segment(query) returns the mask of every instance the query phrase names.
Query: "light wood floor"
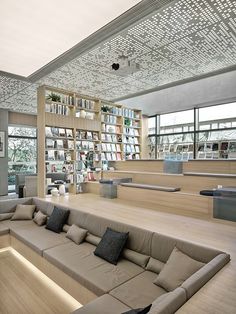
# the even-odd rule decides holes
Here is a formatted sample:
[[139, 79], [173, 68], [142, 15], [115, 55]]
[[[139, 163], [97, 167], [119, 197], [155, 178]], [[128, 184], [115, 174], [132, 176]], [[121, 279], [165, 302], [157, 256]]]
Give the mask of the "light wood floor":
[[80, 304], [60, 288], [53, 283], [50, 279], [45, 279], [45, 276], [36, 269], [33, 265], [29, 265], [29, 262], [25, 263], [24, 258], [11, 249], [0, 251], [0, 314], [7, 314], [68, 314], [80, 307]]
[[132, 202], [115, 199], [114, 200], [106, 199], [94, 194], [85, 193], [85, 194], [55, 197], [48, 196], [46, 199], [54, 203], [58, 203], [106, 217], [154, 231], [191, 241], [223, 250], [231, 255], [231, 262], [228, 264], [218, 273], [177, 312], [179, 314], [232, 314], [236, 313], [236, 223], [213, 219], [212, 220], [202, 219], [177, 215], [144, 208], [140, 207]]

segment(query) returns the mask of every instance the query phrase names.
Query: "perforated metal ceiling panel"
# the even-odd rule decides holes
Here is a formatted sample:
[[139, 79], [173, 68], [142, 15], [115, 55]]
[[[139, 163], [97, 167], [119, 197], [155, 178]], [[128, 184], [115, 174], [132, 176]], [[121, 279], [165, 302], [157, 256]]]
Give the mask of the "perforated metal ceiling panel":
[[[10, 98], [4, 103], [19, 111], [36, 112], [36, 87], [42, 83], [73, 90], [86, 94], [110, 100], [118, 98], [126, 98], [141, 92], [145, 93], [149, 90], [163, 86], [167, 84], [180, 82], [186, 79], [192, 79], [205, 74], [210, 74], [216, 71], [226, 69], [236, 65], [236, 0], [179, 0], [154, 12], [145, 18], [87, 52], [64, 65], [26, 89], [25, 83], [9, 81], [2, 77], [0, 82], [4, 81], [4, 86], [1, 90], [2, 100], [15, 93], [13, 90], [19, 90], [22, 83], [24, 91]], [[121, 54], [128, 56], [129, 60], [133, 60], [140, 65], [140, 71], [125, 77], [120, 77], [114, 74], [111, 69], [111, 64], [117, 61]]]

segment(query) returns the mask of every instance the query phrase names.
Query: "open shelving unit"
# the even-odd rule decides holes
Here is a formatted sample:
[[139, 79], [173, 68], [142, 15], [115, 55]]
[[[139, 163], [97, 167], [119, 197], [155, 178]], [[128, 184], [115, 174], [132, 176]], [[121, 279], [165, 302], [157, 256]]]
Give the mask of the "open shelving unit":
[[141, 159], [142, 123], [142, 112], [138, 110], [126, 108], [120, 104], [116, 104], [68, 91], [47, 86], [42, 86], [38, 88], [38, 117], [37, 121], [38, 129], [38, 174], [38, 195], [42, 197], [45, 196], [45, 181], [47, 172], [63, 171], [67, 174], [67, 178], [69, 182], [69, 192], [76, 193], [81, 169], [91, 168], [100, 169], [103, 162], [110, 161], [117, 161], [129, 159]]

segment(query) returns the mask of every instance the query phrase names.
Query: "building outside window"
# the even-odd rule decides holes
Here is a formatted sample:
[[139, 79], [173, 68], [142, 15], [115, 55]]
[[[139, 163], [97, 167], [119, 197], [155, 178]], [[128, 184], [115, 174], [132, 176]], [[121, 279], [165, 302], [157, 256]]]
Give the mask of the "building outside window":
[[[149, 133], [150, 149], [150, 158], [161, 159], [168, 159], [187, 160], [195, 158], [196, 159], [232, 159], [236, 158], [236, 103], [227, 104], [195, 109], [195, 116], [194, 114], [194, 110], [190, 110], [165, 114], [158, 116], [160, 121], [160, 126], [156, 128], [152, 126], [152, 130], [156, 129], [156, 135], [152, 132]], [[153, 125], [153, 117], [151, 117]]]
[[8, 129], [8, 188], [9, 192], [15, 191], [16, 178], [16, 174], [31, 174], [37, 172], [36, 168], [37, 154], [37, 141], [36, 128], [26, 127], [21, 127], [9, 126]]

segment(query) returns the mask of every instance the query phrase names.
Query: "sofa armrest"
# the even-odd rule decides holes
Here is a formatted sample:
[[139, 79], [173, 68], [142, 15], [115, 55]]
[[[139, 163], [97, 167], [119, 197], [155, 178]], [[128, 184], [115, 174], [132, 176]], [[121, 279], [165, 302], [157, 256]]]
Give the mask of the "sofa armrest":
[[223, 253], [218, 255], [195, 273], [184, 282], [181, 287], [185, 289], [186, 290], [186, 294], [188, 299], [190, 298], [204, 285], [222, 268], [230, 261], [230, 255], [225, 253]]
[[162, 295], [155, 300], [152, 304], [152, 306], [149, 312], [149, 314], [172, 314], [176, 312], [186, 301], [187, 300], [186, 293], [184, 289], [180, 287], [179, 287], [172, 291]]

